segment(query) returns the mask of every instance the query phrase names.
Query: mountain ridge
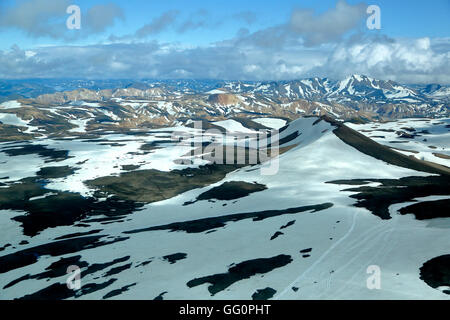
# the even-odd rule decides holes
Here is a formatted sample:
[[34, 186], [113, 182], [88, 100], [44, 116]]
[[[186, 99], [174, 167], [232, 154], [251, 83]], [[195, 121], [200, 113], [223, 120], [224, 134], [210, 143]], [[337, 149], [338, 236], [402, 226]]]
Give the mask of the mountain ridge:
[[[450, 88], [438, 85], [429, 85], [422, 88], [410, 87], [391, 81], [378, 80], [362, 75], [352, 75], [340, 81], [334, 81], [327, 78], [316, 78], [288, 81], [278, 81], [264, 82], [180, 80], [149, 82], [142, 81], [133, 83], [121, 81], [121, 88], [113, 88], [113, 82], [104, 82], [108, 88], [101, 89], [92, 82], [87, 83], [78, 81], [69, 85], [88, 85], [84, 88], [40, 94], [33, 98], [17, 98], [0, 103], [0, 117], [2, 136], [8, 136], [12, 129], [8, 126], [23, 127], [22, 136], [37, 135], [81, 133], [99, 130], [119, 131], [151, 127], [162, 127], [182, 125], [191, 120], [219, 121], [234, 118], [271, 117], [285, 118], [293, 120], [301, 116], [320, 116], [325, 115], [335, 119], [359, 121], [386, 121], [411, 117], [441, 118], [450, 116]], [[59, 89], [63, 90], [67, 84], [61, 84]], [[17, 139], [17, 131], [13, 136]]]

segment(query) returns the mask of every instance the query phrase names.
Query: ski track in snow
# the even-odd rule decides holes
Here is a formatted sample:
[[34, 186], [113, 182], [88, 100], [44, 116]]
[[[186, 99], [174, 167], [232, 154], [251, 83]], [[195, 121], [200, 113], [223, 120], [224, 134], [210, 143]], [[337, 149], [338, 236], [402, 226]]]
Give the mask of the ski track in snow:
[[355, 227], [356, 223], [356, 215], [357, 213], [355, 212], [352, 217], [352, 224], [350, 228], [345, 235], [327, 249], [313, 264], [300, 275], [288, 286], [279, 294], [276, 297], [277, 300], [283, 297], [286, 293], [289, 290], [304, 278], [305, 278], [308, 273], [312, 270], [319, 264], [338, 246], [352, 233]]

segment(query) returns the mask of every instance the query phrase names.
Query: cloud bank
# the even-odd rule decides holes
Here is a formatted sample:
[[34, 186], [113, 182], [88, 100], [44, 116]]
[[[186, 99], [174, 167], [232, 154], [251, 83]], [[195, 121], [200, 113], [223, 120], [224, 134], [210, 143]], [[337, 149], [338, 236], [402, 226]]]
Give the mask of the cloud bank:
[[[9, 49], [0, 51], [0, 78], [14, 79], [23, 78], [85, 78], [89, 79], [126, 78], [130, 79], [149, 78], [180, 78], [238, 80], [286, 80], [318, 76], [339, 79], [357, 73], [381, 79], [389, 79], [405, 83], [433, 83], [450, 84], [450, 38], [395, 39], [372, 32], [363, 31], [360, 27], [364, 21], [366, 4], [351, 5], [341, 0], [334, 7], [319, 15], [308, 9], [295, 9], [286, 23], [251, 32], [243, 26], [234, 38], [201, 46], [193, 46], [188, 44], [166, 43], [151, 40], [153, 36], [169, 30], [178, 34], [211, 27], [214, 20], [209, 12], [200, 10], [184, 16], [177, 10], [166, 11], [149, 21], [133, 33], [122, 36], [110, 36], [109, 41], [102, 44], [23, 48], [14, 45]], [[0, 20], [0, 29], [11, 28], [19, 29], [34, 37], [44, 36], [58, 38], [68, 37], [65, 28], [53, 28], [62, 10], [64, 15], [68, 0], [22, 0], [14, 7], [9, 7]], [[124, 19], [122, 10], [114, 4], [104, 4], [91, 7], [86, 13], [85, 32], [103, 33], [119, 19]], [[240, 21], [248, 27], [258, 19], [252, 12], [243, 12], [227, 17], [235, 22]]]
[[394, 80], [406, 83], [429, 83], [434, 82], [450, 84], [450, 53], [447, 49], [450, 45], [450, 38], [432, 40], [428, 38], [396, 40], [384, 37], [371, 37], [343, 43], [332, 47], [314, 49], [302, 46], [282, 47], [276, 50], [252, 46], [241, 46], [221, 44], [205, 47], [188, 48], [155, 42], [82, 46], [45, 47], [27, 51], [15, 46], [8, 50], [0, 51], [0, 78], [56, 78], [60, 77], [101, 79], [106, 78], [195, 78], [258, 80], [277, 80], [321, 76], [338, 79], [353, 73], [365, 74], [377, 78]]

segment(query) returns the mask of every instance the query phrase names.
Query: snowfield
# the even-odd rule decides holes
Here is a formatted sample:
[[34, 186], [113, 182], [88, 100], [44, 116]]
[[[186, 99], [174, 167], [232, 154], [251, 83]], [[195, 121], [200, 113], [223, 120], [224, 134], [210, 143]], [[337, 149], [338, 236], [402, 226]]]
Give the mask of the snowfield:
[[22, 106], [22, 104], [16, 100], [9, 100], [11, 101], [7, 101], [0, 104], [0, 109], [10, 109], [21, 108]]
[[212, 123], [216, 125], [222, 127], [228, 131], [231, 132], [250, 133], [254, 133], [254, 130], [251, 130], [245, 127], [239, 122], [235, 120], [225, 120], [221, 121], [214, 122]]
[[[0, 200], [8, 196], [7, 189], [22, 186], [31, 190], [21, 202], [0, 201], [0, 299], [30, 298], [51, 299], [250, 299], [257, 290], [271, 288], [276, 290], [271, 299], [450, 299], [444, 288], [433, 288], [421, 278], [421, 267], [429, 260], [449, 253], [449, 218], [419, 220], [412, 214], [400, 214], [399, 210], [412, 204], [448, 200], [449, 194], [430, 194], [395, 203], [388, 207], [390, 219], [383, 219], [352, 197], [363, 192], [347, 189], [363, 187], [373, 188], [375, 197], [383, 181], [399, 181], [410, 178], [431, 179], [439, 174], [402, 167], [370, 156], [337, 136], [335, 124], [316, 117], [308, 117], [289, 122], [273, 118], [253, 120], [267, 127], [279, 129], [287, 124], [278, 137], [282, 152], [277, 158], [260, 164], [233, 168], [212, 183], [185, 191], [161, 201], [142, 203], [128, 201], [134, 194], [123, 184], [112, 184], [112, 191], [98, 190], [85, 182], [101, 177], [123, 178], [136, 173], [134, 184], [151, 171], [166, 175], [166, 189], [174, 188], [168, 183], [180, 179], [199, 179], [196, 170], [209, 163], [204, 159], [185, 155], [196, 148], [191, 143], [202, 138], [202, 132], [182, 126], [149, 131], [142, 135], [104, 134], [98, 139], [42, 139], [28, 143], [21, 142], [0, 144], [0, 196]], [[347, 125], [368, 136], [385, 136], [374, 140], [386, 145], [419, 152], [413, 156], [448, 166], [448, 160], [433, 156], [433, 151], [449, 155], [448, 119], [427, 121], [404, 120], [400, 123]], [[56, 204], [59, 196], [69, 202], [74, 196], [78, 207], [89, 207], [71, 223], [50, 221], [34, 234], [26, 224], [33, 214], [34, 222], [45, 221], [47, 213], [32, 205], [19, 210], [24, 202], [47, 203], [52, 215], [65, 215]], [[397, 144], [390, 141], [401, 139], [396, 133], [383, 131], [399, 127], [413, 127], [415, 131], [428, 130], [428, 134]], [[80, 266], [82, 288], [74, 291], [66, 287], [67, 267], [71, 265]], [[368, 266], [378, 266], [381, 271], [381, 289], [373, 290], [367, 288]], [[213, 122], [231, 133], [255, 133], [236, 120]], [[265, 188], [239, 195], [229, 193], [223, 186], [237, 181], [248, 188], [257, 185]], [[275, 175], [262, 175], [260, 169], [272, 166], [278, 160], [278, 169]], [[185, 143], [170, 141], [174, 131], [187, 133]], [[154, 183], [156, 178], [142, 178], [145, 186]], [[178, 162], [181, 157], [192, 161], [182, 164]], [[436, 145], [436, 151], [426, 149], [429, 144]], [[217, 168], [211, 167], [209, 176], [216, 174]], [[208, 135], [203, 141], [210, 142], [215, 136]], [[42, 172], [43, 167], [51, 167], [50, 173]]]
[[253, 119], [253, 121], [263, 125], [269, 128], [273, 129], [277, 129], [277, 130], [285, 126], [287, 122], [286, 120], [274, 118], [256, 118], [258, 119]]

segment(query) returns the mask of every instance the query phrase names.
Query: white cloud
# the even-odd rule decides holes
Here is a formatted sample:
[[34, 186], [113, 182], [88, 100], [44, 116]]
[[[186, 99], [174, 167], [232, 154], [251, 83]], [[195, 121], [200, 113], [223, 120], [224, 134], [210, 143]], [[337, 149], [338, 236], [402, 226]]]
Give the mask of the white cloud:
[[115, 24], [116, 20], [125, 18], [122, 9], [113, 3], [102, 4], [93, 6], [82, 12], [81, 17], [82, 21], [80, 30], [72, 32], [66, 28], [66, 20], [69, 16], [66, 11], [67, 7], [72, 4], [70, 0], [18, 0], [11, 6], [0, 7], [0, 31], [6, 31], [12, 29], [16, 29], [24, 32], [30, 37], [35, 38], [48, 37], [56, 39], [72, 40], [94, 34], [103, 32], [109, 27]]
[[99, 33], [105, 31], [109, 27], [113, 25], [118, 18], [124, 20], [124, 13], [120, 7], [113, 3], [108, 4], [102, 4], [94, 6], [89, 9], [86, 14], [86, 19], [85, 19], [87, 27], [91, 29], [91, 31], [95, 33]]
[[[374, 39], [366, 39], [361, 42], [355, 43], [343, 43], [338, 46], [330, 56], [327, 62], [319, 68], [321, 73], [336, 77], [342, 77], [349, 74], [358, 73], [370, 75], [376, 78], [389, 79], [407, 83], [419, 83], [430, 82], [450, 83], [450, 39], [445, 39], [447, 50], [441, 51], [433, 46], [432, 40], [428, 38], [416, 39], [400, 39], [396, 40], [383, 38], [376, 38]], [[441, 46], [444, 38], [437, 41]]]
[[167, 28], [173, 24], [179, 14], [179, 12], [175, 10], [171, 10], [166, 12], [159, 16], [155, 18], [149, 23], [145, 25], [136, 31], [135, 36], [139, 38], [143, 38], [147, 36], [159, 33]]
[[[235, 38], [203, 46], [173, 43], [141, 42], [78, 46], [47, 46], [23, 50], [16, 46], [0, 52], [0, 78], [58, 78], [62, 77], [79, 78], [201, 78], [259, 80], [285, 80], [319, 76], [340, 79], [350, 74], [359, 73], [382, 79], [390, 79], [408, 83], [426, 83], [437, 82], [450, 85], [450, 38], [393, 39], [361, 33], [343, 37], [356, 28], [365, 12], [365, 4], [350, 5], [340, 0], [335, 7], [319, 15], [304, 9], [294, 10], [289, 24], [274, 26], [251, 33], [243, 28]], [[0, 20], [0, 28], [18, 28], [35, 37], [41, 36], [66, 37], [66, 28], [54, 28], [61, 10], [64, 15], [68, 0], [23, 0], [3, 14], [4, 20]], [[123, 37], [115, 37], [114, 41], [123, 41], [127, 36], [132, 40], [145, 38], [168, 29], [176, 31], [193, 29], [208, 25], [210, 18], [207, 11], [198, 11], [183, 19], [178, 11], [167, 11], [152, 20], [134, 33]], [[102, 32], [124, 15], [119, 7], [111, 4], [91, 7], [87, 13], [86, 32]]]
[[389, 79], [407, 83], [434, 83], [450, 84], [450, 39], [404, 39], [396, 40], [385, 38], [362, 38], [362, 39], [344, 42], [336, 46], [324, 46], [313, 48], [298, 45], [267, 49], [257, 46], [229, 44], [222, 43], [205, 47], [179, 46], [172, 44], [160, 44], [156, 42], [102, 45], [46, 47], [33, 49], [33, 54], [14, 45], [10, 50], [0, 51], [0, 78], [57, 78], [61, 77], [101, 79], [108, 78], [202, 78], [255, 80], [284, 80], [318, 76], [339, 79], [354, 73], [364, 74], [381, 79]]
[[249, 64], [251, 65], [246, 65], [244, 66], [244, 70], [245, 72], [250, 74], [261, 70], [261, 67], [257, 65], [253, 64]]
[[354, 5], [351, 5], [342, 0], [339, 0], [335, 7], [321, 14], [317, 15], [312, 10], [306, 9], [298, 9], [293, 11], [290, 22], [290, 28], [295, 32], [303, 37], [305, 41], [305, 45], [315, 45], [332, 41], [339, 40], [343, 35], [357, 27], [364, 19], [366, 12], [367, 5], [362, 3]]

